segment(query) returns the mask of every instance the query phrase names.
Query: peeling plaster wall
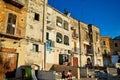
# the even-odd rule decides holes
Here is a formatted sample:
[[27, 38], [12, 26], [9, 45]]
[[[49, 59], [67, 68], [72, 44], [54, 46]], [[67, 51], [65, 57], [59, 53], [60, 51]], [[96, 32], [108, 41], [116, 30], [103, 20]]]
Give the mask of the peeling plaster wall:
[[10, 4], [6, 3], [2, 0], [0, 0], [0, 12], [1, 10], [0, 15], [1, 15], [0, 18], [0, 32], [5, 33], [6, 33], [8, 16], [9, 13], [15, 14], [17, 16], [16, 21], [16, 25], [15, 34], [14, 35], [16, 36], [25, 37], [26, 25], [26, 14], [27, 16], [26, 11], [26, 5], [23, 5], [25, 6], [21, 9], [18, 8]]
[[[43, 9], [44, 1], [42, 0], [29, 0], [28, 2], [27, 15], [27, 19], [26, 24], [27, 22], [26, 31], [26, 44], [27, 42], [26, 47], [26, 52], [25, 59], [26, 57], [25, 64], [25, 65], [34, 64], [36, 64], [40, 66], [40, 69], [43, 69], [44, 67], [44, 44], [42, 43], [43, 31]], [[33, 46], [34, 44], [38, 45], [38, 52], [34, 52], [33, 50]], [[36, 12], [39, 16], [39, 19], [37, 20], [35, 20], [35, 14]]]
[[[54, 41], [55, 45], [55, 47], [52, 47], [51, 51], [46, 51], [47, 69], [49, 69], [52, 65], [53, 64], [59, 64], [59, 54], [68, 54], [68, 50], [71, 50], [71, 41], [70, 26], [70, 22], [69, 17], [68, 17], [62, 13], [60, 12], [48, 5], [47, 8], [47, 13], [46, 13], [48, 17], [46, 17], [46, 20], [47, 22], [47, 18], [51, 21], [52, 25], [51, 23], [52, 30], [48, 30], [47, 28], [46, 32], [49, 32], [49, 39], [53, 41]], [[66, 45], [62, 42], [63, 43], [57, 43], [56, 40], [56, 36], [57, 32], [61, 33], [63, 37], [65, 35], [69, 36], [69, 45], [68, 46]], [[65, 30], [65, 29], [60, 27], [56, 25], [56, 20], [57, 16], [61, 17], [62, 19], [67, 21], [69, 24], [69, 31]]]
[[[94, 53], [95, 54], [94, 59], [94, 65], [104, 66], [103, 65], [103, 61], [101, 49], [100, 42], [100, 33], [99, 28], [95, 27], [97, 26], [92, 25], [93, 34], [92, 32], [93, 37], [93, 41]], [[96, 32], [98, 35], [98, 40], [96, 40]], [[99, 52], [98, 50], [99, 47]]]

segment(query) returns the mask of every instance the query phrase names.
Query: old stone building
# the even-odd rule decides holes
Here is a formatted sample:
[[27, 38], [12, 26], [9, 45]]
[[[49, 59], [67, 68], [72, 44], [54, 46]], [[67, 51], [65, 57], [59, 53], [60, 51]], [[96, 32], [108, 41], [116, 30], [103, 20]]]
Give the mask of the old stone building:
[[[63, 13], [50, 6], [47, 4], [47, 0], [1, 0], [0, 3], [0, 11], [1, 9], [0, 16], [0, 53], [4, 54], [0, 55], [0, 59], [4, 61], [5, 63], [9, 61], [9, 66], [6, 66], [6, 68], [10, 66], [8, 70], [14, 74], [14, 75], [10, 77], [15, 77], [15, 71], [17, 73], [16, 77], [20, 77], [24, 71], [28, 74], [27, 75], [30, 73], [31, 69], [28, 68], [34, 67], [40, 70], [49, 70], [54, 66], [52, 65], [57, 65], [59, 70], [60, 69], [61, 69], [60, 65], [64, 65], [62, 68], [63, 68], [67, 65], [66, 69], [75, 69], [73, 70], [76, 75], [78, 75], [78, 67], [86, 67], [86, 64], [90, 62], [94, 66], [98, 65], [101, 66], [103, 65], [102, 61], [102, 57], [100, 45], [100, 35], [99, 28], [93, 25], [89, 25], [79, 21], [71, 17], [69, 12], [67, 11]], [[1, 67], [5, 70], [1, 65], [0, 67]], [[11, 65], [15, 64], [12, 67]], [[72, 68], [69, 67], [72, 66]], [[3, 60], [6, 59], [5, 61]], [[28, 69], [28, 73], [27, 72]]]
[[[91, 64], [94, 66], [103, 66], [103, 62], [102, 57], [100, 43], [100, 35], [99, 28], [96, 27], [96, 26], [89, 24], [91, 25], [86, 24], [75, 19], [71, 17], [69, 12], [66, 14], [64, 14], [60, 12], [52, 7], [48, 5], [47, 8], [47, 21], [46, 27], [47, 25], [46, 40], [46, 56], [47, 68], [53, 65], [54, 64], [63, 65], [63, 63], [66, 56], [69, 60], [71, 64], [69, 65], [74, 66], [78, 66], [85, 67], [87, 63], [87, 60], [91, 60], [89, 61], [93, 63]], [[51, 57], [52, 59], [48, 58]], [[67, 43], [66, 41], [67, 39]]]
[[109, 66], [111, 63], [111, 59], [112, 51], [111, 53], [112, 49], [112, 45], [111, 47], [112, 42], [112, 38], [110, 37], [105, 36], [101, 36], [101, 40], [100, 38], [101, 42], [101, 51], [103, 56], [103, 60], [104, 66]]
[[112, 50], [112, 54], [116, 54], [120, 55], [120, 38], [119, 40], [120, 37], [115, 37], [117, 38], [112, 39], [112, 46], [111, 44]]
[[59, 65], [64, 64], [66, 58], [67, 59], [70, 61], [71, 61], [70, 57], [70, 53], [69, 55], [68, 51], [71, 50], [71, 45], [70, 41], [71, 43], [70, 32], [70, 24], [69, 17], [55, 9], [48, 5], [47, 8], [47, 10], [46, 23], [47, 21], [46, 26], [47, 30], [46, 31], [46, 65], [48, 70], [53, 64], [57, 64]]
[[45, 2], [41, 0], [28, 0], [27, 5], [27, 13], [26, 28], [26, 33], [25, 37], [26, 43], [26, 54], [25, 56], [26, 60], [25, 61], [25, 65], [30, 65], [35, 64], [40, 66], [40, 69], [44, 69], [44, 35], [45, 29], [44, 25], [45, 25], [44, 21], [44, 17], [43, 17], [45, 13], [44, 14], [45, 10], [43, 9], [47, 9], [44, 7], [46, 6], [46, 2]]
[[[17, 68], [18, 67], [23, 64], [25, 51], [24, 41], [26, 29], [26, 14], [27, 16], [26, 10], [26, 6], [25, 1], [21, 1], [7, 0], [0, 0], [0, 12], [1, 10], [0, 15], [0, 52], [1, 60], [2, 60], [4, 64], [0, 64], [2, 65], [6, 65], [6, 67], [4, 66], [5, 67], [0, 66], [2, 71], [3, 70], [5, 73], [8, 72], [10, 73], [5, 76], [7, 77], [14, 77], [15, 75], [15, 71]], [[14, 75], [9, 75], [12, 74]]]
[[112, 37], [105, 36], [101, 36], [101, 49], [103, 56], [103, 60], [104, 66], [114, 66], [114, 64], [118, 62], [120, 54], [120, 45], [119, 47], [120, 42], [119, 37], [117, 37], [113, 39], [112, 38]]
[[[25, 65], [26, 66], [30, 66], [34, 64], [40, 67], [40, 69], [44, 69], [45, 62], [44, 53], [45, 52], [44, 49], [45, 33], [44, 35], [45, 29], [44, 27], [45, 23], [44, 21], [45, 11], [46, 8], [45, 8], [47, 1], [48, 0], [43, 1], [43, 0], [8, 0], [1, 0], [0, 3], [0, 11], [1, 9], [0, 16], [0, 52], [4, 54], [9, 56], [14, 54], [14, 56], [9, 58], [10, 57], [6, 57], [12, 60], [10, 61], [9, 65], [14, 64], [15, 67], [14, 68], [11, 72], [13, 72], [14, 74], [12, 77], [15, 76], [15, 71], [16, 70], [17, 70], [17, 74], [16, 76], [21, 76], [21, 66]], [[14, 60], [13, 63], [11, 61]], [[10, 54], [7, 54], [8, 53]]]
[[98, 28], [95, 26], [91, 24], [89, 24], [89, 25], [82, 22], [80, 22], [80, 55], [81, 59], [82, 63], [81, 61], [81, 66], [84, 67], [90, 64], [93, 66], [103, 66], [103, 62], [102, 57], [100, 43], [100, 35], [99, 28]]
[[91, 24], [88, 25], [89, 31], [90, 43], [92, 47], [92, 52], [94, 53], [93, 58], [93, 62], [94, 60], [93, 65], [96, 66], [103, 66], [103, 60], [101, 51], [100, 40], [100, 33], [99, 28]]
[[[92, 57], [93, 53], [91, 52], [88, 52], [88, 48], [89, 50], [90, 51], [89, 47], [90, 45], [89, 32], [88, 25], [82, 22], [78, 23], [80, 24], [80, 52], [81, 62], [81, 66], [84, 67], [85, 67], [85, 66], [87, 63], [87, 58], [91, 59], [90, 60], [91, 63], [92, 62], [94, 61], [91, 61], [92, 59]], [[91, 50], [92, 50], [92, 49], [91, 48]], [[89, 56], [90, 57], [88, 57], [88, 56]]]
[[113, 39], [112, 40], [112, 44], [110, 45], [112, 48], [111, 52], [112, 56], [111, 54], [111, 60], [112, 64], [118, 63], [119, 62], [120, 64], [120, 37], [118, 36]]
[[68, 19], [70, 19], [70, 23], [71, 37], [70, 35], [71, 39], [71, 47], [72, 61], [72, 65], [76, 67], [80, 66], [79, 67], [82, 65], [81, 64], [81, 63], [80, 59], [81, 61], [80, 57], [80, 34], [79, 36], [80, 30], [79, 21], [71, 17]]

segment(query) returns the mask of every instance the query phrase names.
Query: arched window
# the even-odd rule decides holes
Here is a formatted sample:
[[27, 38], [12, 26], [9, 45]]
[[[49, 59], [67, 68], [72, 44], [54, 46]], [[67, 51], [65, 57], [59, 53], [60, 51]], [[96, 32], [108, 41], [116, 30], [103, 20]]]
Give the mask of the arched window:
[[57, 43], [62, 43], [62, 34], [58, 32], [57, 31], [56, 40]]
[[56, 25], [62, 27], [62, 18], [61, 18], [57, 16], [56, 23]]

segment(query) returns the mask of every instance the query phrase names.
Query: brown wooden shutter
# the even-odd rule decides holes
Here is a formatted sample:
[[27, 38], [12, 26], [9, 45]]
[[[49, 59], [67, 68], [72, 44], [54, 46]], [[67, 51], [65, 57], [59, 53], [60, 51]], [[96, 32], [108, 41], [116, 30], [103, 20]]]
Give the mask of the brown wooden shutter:
[[16, 24], [16, 15], [15, 15], [11, 13], [9, 13], [8, 17], [7, 30], [6, 32], [9, 34], [10, 34], [14, 35]]
[[73, 66], [78, 67], [78, 58], [77, 57], [73, 57]]

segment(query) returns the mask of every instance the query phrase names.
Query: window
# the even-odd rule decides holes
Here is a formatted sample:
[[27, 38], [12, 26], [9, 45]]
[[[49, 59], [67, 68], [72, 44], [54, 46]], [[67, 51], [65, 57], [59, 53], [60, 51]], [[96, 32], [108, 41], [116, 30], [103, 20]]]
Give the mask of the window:
[[46, 40], [49, 40], [49, 33], [47, 31], [46, 36]]
[[39, 20], [39, 14], [37, 13], [36, 12], [34, 16], [34, 20], [40, 21]]
[[56, 38], [56, 42], [61, 43], [62, 43], [62, 34], [61, 33], [57, 33]]
[[62, 18], [58, 17], [57, 16], [56, 25], [62, 27]]
[[64, 21], [64, 29], [68, 30], [68, 22], [66, 21]]
[[98, 54], [100, 52], [100, 48], [98, 48]]
[[72, 35], [73, 39], [76, 39], [76, 29], [74, 29]]
[[33, 44], [33, 50], [34, 52], [38, 52], [39, 50], [39, 45], [35, 44]]
[[105, 49], [104, 51], [104, 55], [107, 55], [107, 51]]
[[107, 42], [103, 41], [103, 45], [106, 45], [106, 43]]
[[74, 50], [76, 53], [77, 49], [77, 42], [74, 42]]
[[99, 36], [97, 32], [96, 35], [96, 41], [98, 41]]
[[115, 47], [118, 47], [118, 45], [119, 44], [115, 43]]
[[66, 63], [64, 62], [69, 62], [69, 55], [63, 54], [59, 54], [59, 63], [60, 65], [64, 65]]
[[69, 37], [65, 35], [64, 36], [64, 43], [65, 45], [69, 45]]
[[92, 53], [92, 47], [88, 45], [86, 45], [87, 54], [88, 53]]
[[10, 13], [9, 12], [8, 17], [7, 29], [6, 33], [14, 35], [16, 26], [16, 17], [18, 17], [14, 14]]
[[89, 40], [89, 35], [87, 31], [85, 31], [84, 34], [84, 40]]

